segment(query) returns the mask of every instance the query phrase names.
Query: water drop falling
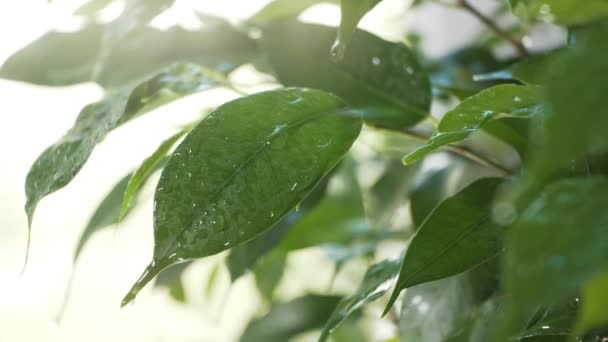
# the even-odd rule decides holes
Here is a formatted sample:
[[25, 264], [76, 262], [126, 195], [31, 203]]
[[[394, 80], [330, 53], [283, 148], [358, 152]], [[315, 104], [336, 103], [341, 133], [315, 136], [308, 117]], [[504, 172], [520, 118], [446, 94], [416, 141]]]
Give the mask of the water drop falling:
[[372, 59], [372, 64], [377, 66], [381, 64], [381, 61], [379, 57], [374, 56]]
[[330, 50], [332, 61], [336, 62], [340, 62], [344, 59], [347, 46], [346, 45], [339, 37], [334, 43], [331, 48], [331, 52]]

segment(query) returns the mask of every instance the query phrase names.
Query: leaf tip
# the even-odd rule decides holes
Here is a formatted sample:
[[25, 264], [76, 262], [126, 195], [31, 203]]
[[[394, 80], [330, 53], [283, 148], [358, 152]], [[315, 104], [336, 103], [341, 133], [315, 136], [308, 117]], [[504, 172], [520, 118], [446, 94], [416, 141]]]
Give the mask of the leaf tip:
[[171, 264], [168, 262], [162, 262], [152, 261], [146, 268], [140, 277], [131, 288], [125, 296], [121, 302], [121, 309], [133, 301], [146, 284], [150, 282], [156, 275], [166, 267]]
[[397, 286], [393, 291], [393, 292], [381, 316], [383, 318], [388, 314], [391, 309], [393, 305], [397, 299], [401, 291], [401, 289]]

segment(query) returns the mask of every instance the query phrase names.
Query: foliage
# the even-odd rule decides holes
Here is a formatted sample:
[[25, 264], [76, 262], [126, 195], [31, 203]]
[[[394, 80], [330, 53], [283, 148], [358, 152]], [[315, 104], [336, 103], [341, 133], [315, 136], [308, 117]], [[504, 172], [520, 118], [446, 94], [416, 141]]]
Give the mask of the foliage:
[[[38, 157], [27, 174], [25, 208], [31, 230], [36, 207], [43, 198], [68, 185], [78, 174], [98, 143], [113, 129], [159, 106], [216, 86], [230, 89], [238, 96], [170, 136], [131, 174], [120, 181], [101, 203], [81, 236], [74, 257], [75, 262], [91, 235], [127, 216], [140, 189], [154, 171], [162, 170], [154, 195], [154, 258], [122, 302], [127, 305], [157, 274], [156, 286], [168, 287], [176, 300], [187, 301], [180, 276], [192, 260], [228, 251], [226, 261], [232, 283], [251, 270], [269, 307], [267, 314], [253, 319], [244, 331], [241, 341], [284, 341], [304, 332], [322, 329], [320, 340], [362, 337], [358, 334], [365, 310], [394, 287], [391, 298], [382, 300], [403, 341], [599, 340], [608, 326], [607, 286], [608, 254], [608, 144], [605, 136], [608, 129], [608, 4], [603, 0], [509, 0], [504, 3], [521, 19], [516, 30], [501, 30], [494, 17], [481, 13], [466, 0], [442, 3], [473, 14], [498, 38], [493, 42], [481, 39], [443, 58], [431, 59], [416, 45], [387, 41], [356, 26], [381, 0], [341, 0], [342, 19], [338, 28], [302, 23], [295, 18], [319, 0], [276, 0], [239, 25], [201, 14], [205, 27], [191, 32], [176, 26], [162, 31], [147, 24], [175, 1], [128, 1], [123, 14], [109, 24], [94, 23], [94, 14], [112, 1], [95, 0], [77, 11], [90, 21], [77, 32], [50, 32], [12, 55], [0, 70], [0, 77], [47, 86], [62, 86], [93, 80], [106, 89], [104, 98], [83, 108], [72, 128]], [[292, 252], [313, 247], [322, 247], [339, 270], [347, 261], [362, 260], [370, 267], [353, 293], [307, 294], [287, 302], [274, 296]], [[519, 37], [544, 20], [569, 30], [569, 39], [551, 51], [527, 51]], [[231, 72], [248, 63], [277, 81], [278, 88], [253, 94], [231, 83]], [[398, 243], [404, 250], [400, 259], [377, 260], [384, 242]], [[497, 40], [512, 45], [514, 57], [502, 61], [491, 52]], [[437, 124], [430, 114], [431, 102], [448, 105]], [[371, 155], [356, 151], [370, 137], [374, 140]], [[433, 158], [444, 158], [449, 166], [436, 169]], [[426, 1], [415, 1], [413, 6], [424, 6]]]

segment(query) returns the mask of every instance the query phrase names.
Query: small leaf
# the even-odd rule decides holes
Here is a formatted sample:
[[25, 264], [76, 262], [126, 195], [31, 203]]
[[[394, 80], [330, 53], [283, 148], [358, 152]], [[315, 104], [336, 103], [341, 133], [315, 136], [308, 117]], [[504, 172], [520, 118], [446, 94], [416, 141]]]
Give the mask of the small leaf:
[[255, 279], [255, 283], [263, 298], [270, 302], [272, 302], [274, 298], [274, 292], [280, 281], [284, 273], [287, 261], [287, 255], [277, 250], [276, 252], [268, 254], [261, 258], [259, 262], [257, 262], [253, 271]]
[[402, 162], [409, 164], [417, 161], [432, 151], [442, 146], [463, 140], [479, 129], [487, 121], [503, 117], [512, 117], [527, 118], [538, 114], [541, 110], [539, 88], [513, 85], [500, 85], [488, 89], [462, 102], [454, 109], [446, 113], [439, 124], [437, 129], [426, 144], [404, 157]]
[[265, 24], [278, 19], [287, 18], [293, 18], [298, 16], [302, 12], [308, 8], [320, 3], [338, 3], [340, 0], [301, 0], [297, 1], [289, 0], [274, 0], [265, 6], [250, 18], [251, 21], [257, 24]]
[[386, 260], [374, 265], [367, 270], [362, 282], [356, 292], [350, 296], [342, 299], [326, 323], [319, 341], [321, 342], [326, 341], [330, 334], [354, 312], [361, 308], [362, 306], [383, 296], [390, 288], [398, 273], [400, 262], [399, 260]]
[[423, 283], [448, 277], [465, 271], [483, 263], [497, 256], [502, 250], [503, 229], [491, 220], [491, 211], [494, 194], [501, 180], [494, 178], [485, 178], [475, 182], [457, 194], [445, 200], [437, 207], [433, 211], [421, 226], [409, 245], [404, 257], [396, 287], [384, 313], [388, 311], [402, 290]]
[[153, 260], [125, 298], [122, 305], [129, 303], [145, 284], [167, 266], [187, 260], [215, 254], [250, 240], [270, 228], [306, 197], [319, 182], [339, 161], [348, 150], [358, 135], [361, 127], [361, 120], [349, 112], [338, 98], [322, 91], [292, 88], [265, 92], [232, 101], [218, 108], [193, 129], [175, 151], [163, 171], [155, 193], [154, 221], [155, 243]]
[[332, 47], [331, 54], [332, 52], [333, 57], [339, 60], [343, 59], [347, 48], [357, 27], [359, 22], [363, 17], [366, 14], [376, 6], [381, 0], [340, 0], [341, 14], [341, 19], [337, 37]]
[[341, 298], [336, 296], [307, 295], [295, 299], [289, 302], [276, 305], [271, 308], [269, 313], [262, 317], [252, 320], [247, 326], [239, 341], [242, 342], [284, 342], [297, 335], [321, 327], [329, 317]]
[[73, 262], [75, 264], [80, 255], [84, 246], [93, 234], [101, 229], [118, 223], [118, 217], [123, 196], [129, 180], [131, 177], [131, 173], [118, 182], [102, 201], [99, 205], [87, 224], [87, 225], [78, 242], [73, 258]]
[[67, 185], [77, 174], [88, 159], [97, 143], [101, 141], [108, 132], [153, 107], [145, 107], [150, 100], [162, 102], [166, 101], [166, 97], [174, 99], [218, 84], [216, 79], [210, 78], [208, 72], [193, 64], [175, 64], [136, 87], [133, 92], [127, 89], [112, 93], [100, 101], [86, 106], [80, 113], [73, 127], [58, 141], [43, 152], [34, 163], [28, 173], [25, 184], [27, 199], [25, 208], [28, 218], [28, 229], [31, 229], [34, 212], [37, 205], [42, 198]]
[[548, 70], [548, 68], [555, 59], [560, 57], [560, 53], [564, 50], [557, 50], [546, 54], [534, 56], [515, 63], [507, 68], [501, 70], [477, 74], [472, 78], [476, 81], [499, 81], [504, 80], [508, 81], [515, 80], [530, 85], [539, 85], [543, 83], [545, 74]]
[[588, 332], [593, 329], [600, 328], [608, 326], [608, 292], [605, 290], [608, 289], [608, 273], [604, 272], [594, 276], [585, 283], [582, 290], [582, 306], [575, 326], [575, 330], [578, 334], [582, 334]]
[[160, 145], [153, 153], [153, 154], [146, 158], [132, 175], [124, 192], [122, 206], [120, 210], [119, 221], [122, 221], [130, 208], [134, 197], [139, 191], [143, 184], [156, 169], [162, 164], [170, 150], [177, 141], [192, 129], [189, 127], [175, 134], [164, 141]]
[[608, 203], [608, 179], [601, 177], [565, 179], [547, 186], [521, 215], [510, 231], [507, 246], [507, 261], [505, 269], [506, 289], [512, 296], [508, 330], [512, 331], [517, 323], [526, 319], [535, 306], [558, 302], [576, 294], [577, 290], [597, 272], [605, 268], [608, 263], [608, 241], [597, 237], [605, 235], [608, 230], [608, 217], [603, 209]]
[[349, 52], [342, 61], [332, 61], [329, 52], [335, 33], [335, 29], [322, 26], [286, 21], [274, 24], [265, 31], [262, 38], [262, 45], [280, 82], [288, 86], [301, 86], [321, 89], [338, 95], [360, 112], [367, 123], [372, 125], [399, 130], [417, 123], [428, 115], [431, 100], [429, 80], [426, 73], [417, 60], [416, 54], [403, 44], [390, 43], [364, 31], [356, 31], [350, 44]]

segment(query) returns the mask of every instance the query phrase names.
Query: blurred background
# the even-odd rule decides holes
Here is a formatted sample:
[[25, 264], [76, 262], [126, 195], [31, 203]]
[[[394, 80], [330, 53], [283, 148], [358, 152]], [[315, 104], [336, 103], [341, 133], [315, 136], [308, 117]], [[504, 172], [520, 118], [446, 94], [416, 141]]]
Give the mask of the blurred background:
[[[152, 196], [157, 175], [148, 183], [134, 212], [122, 224], [100, 231], [91, 238], [76, 265], [72, 265], [73, 251], [79, 237], [99, 202], [120, 179], [134, 168], [181, 125], [236, 96], [232, 91], [219, 89], [193, 95], [161, 108], [113, 131], [98, 146], [80, 173], [68, 186], [44, 199], [39, 205], [34, 219], [29, 262], [24, 273], [20, 275], [26, 247], [27, 221], [23, 208], [25, 202], [24, 181], [29, 168], [39, 154], [69, 129], [83, 106], [102, 97], [104, 90], [92, 82], [68, 87], [45, 87], [0, 79], [2, 122], [0, 126], [0, 276], [0, 341], [236, 341], [249, 320], [264, 308], [250, 273], [231, 286], [228, 272], [223, 265], [225, 253], [194, 262], [182, 275], [187, 303], [176, 302], [165, 289], [147, 286], [133, 304], [120, 310], [120, 300], [149, 261], [152, 253]], [[385, 0], [365, 17], [360, 26], [388, 40], [401, 41], [414, 32], [421, 38], [420, 48], [428, 58], [439, 58], [473, 41], [482, 30], [481, 24], [467, 13], [429, 2], [411, 9], [409, 0]], [[85, 1], [65, 0], [0, 1], [0, 64], [13, 53], [52, 29], [69, 32], [83, 27], [85, 18], [72, 15]], [[277, 290], [277, 297], [284, 301], [305, 293], [349, 293], [355, 289], [367, 265], [356, 260], [347, 263], [332, 284], [334, 266], [323, 248], [311, 248], [289, 254], [287, 271]], [[212, 1], [178, 0], [172, 8], [153, 20], [151, 25], [162, 29], [176, 24], [188, 29], [197, 29], [202, 25], [194, 10], [223, 17], [235, 23], [245, 20], [270, 1], [266, 0], [234, 0]], [[362, 328], [371, 341], [388, 341], [398, 335], [394, 324], [379, 318], [382, 305], [371, 308], [367, 325]], [[538, 25], [525, 40], [530, 49], [544, 50], [563, 39], [563, 32], [547, 25]], [[339, 23], [339, 8], [334, 4], [319, 4], [301, 14], [301, 20], [332, 25]], [[236, 82], [251, 84], [261, 77], [249, 64], [238, 69], [232, 77]], [[404, 244], [387, 244], [373, 256], [378, 260], [400, 256]], [[122, 1], [116, 1], [102, 11], [96, 20], [108, 22], [120, 14]], [[353, 148], [359, 159], [366, 159], [373, 136], [364, 135]], [[481, 0], [472, 2], [485, 12], [490, 12], [500, 6], [500, 0]], [[423, 167], [437, 169], [445, 166], [445, 156], [430, 158]], [[73, 286], [62, 317], [58, 319], [73, 267]], [[502, 59], [513, 56], [510, 46], [498, 45], [493, 52]], [[440, 116], [449, 104], [434, 104], [433, 113]], [[359, 175], [363, 182], [374, 174], [371, 168]], [[302, 336], [303, 341], [314, 337]]]

